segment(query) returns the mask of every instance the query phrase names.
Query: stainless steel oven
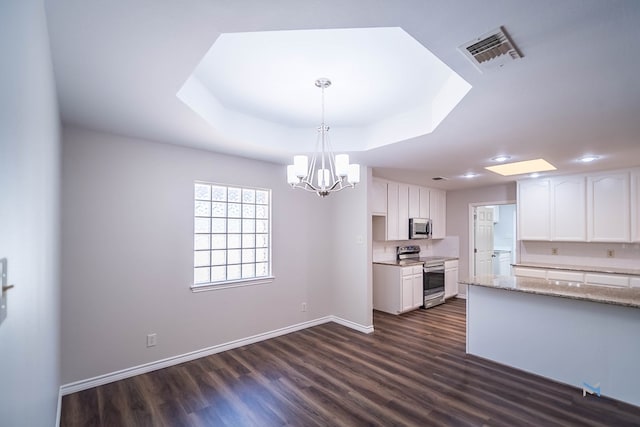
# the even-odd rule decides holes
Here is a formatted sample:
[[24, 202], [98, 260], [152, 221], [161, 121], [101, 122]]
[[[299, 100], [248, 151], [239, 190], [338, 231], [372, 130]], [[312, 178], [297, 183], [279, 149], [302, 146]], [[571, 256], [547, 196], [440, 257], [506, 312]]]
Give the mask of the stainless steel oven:
[[430, 262], [425, 262], [423, 269], [423, 282], [424, 304], [424, 308], [428, 308], [445, 302], [444, 284], [445, 276], [444, 261], [432, 261]]

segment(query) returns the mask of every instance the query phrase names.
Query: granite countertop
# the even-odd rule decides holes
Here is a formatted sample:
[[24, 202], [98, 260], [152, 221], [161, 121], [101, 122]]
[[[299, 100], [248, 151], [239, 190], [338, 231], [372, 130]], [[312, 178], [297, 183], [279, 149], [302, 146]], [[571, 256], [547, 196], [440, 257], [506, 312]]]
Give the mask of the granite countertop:
[[458, 281], [462, 284], [529, 293], [541, 295], [552, 296], [609, 304], [640, 308], [640, 288], [623, 288], [593, 285], [588, 285], [580, 283], [533, 278], [509, 276], [484, 276]]
[[421, 265], [426, 262], [441, 261], [445, 261], [458, 260], [458, 257], [427, 256], [429, 257], [421, 257], [418, 259], [407, 259], [399, 261], [398, 260], [378, 261], [372, 262], [375, 264], [398, 266], [403, 267], [408, 266]]
[[619, 268], [609, 267], [582, 266], [574, 265], [560, 265], [536, 263], [518, 263], [516, 264], [511, 264], [515, 267], [525, 267], [550, 269], [556, 270], [579, 271], [594, 273], [618, 274], [627, 275], [635, 275], [640, 276], [640, 269]]

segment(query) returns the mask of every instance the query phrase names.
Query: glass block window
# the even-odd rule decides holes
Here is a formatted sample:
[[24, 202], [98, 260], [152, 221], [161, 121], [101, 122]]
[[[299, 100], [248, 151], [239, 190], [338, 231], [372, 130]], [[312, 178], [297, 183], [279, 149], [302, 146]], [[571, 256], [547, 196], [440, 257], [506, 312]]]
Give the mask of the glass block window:
[[238, 282], [271, 277], [271, 233], [270, 210], [271, 191], [267, 189], [251, 188], [200, 182], [194, 182], [194, 286], [222, 284], [232, 282]]

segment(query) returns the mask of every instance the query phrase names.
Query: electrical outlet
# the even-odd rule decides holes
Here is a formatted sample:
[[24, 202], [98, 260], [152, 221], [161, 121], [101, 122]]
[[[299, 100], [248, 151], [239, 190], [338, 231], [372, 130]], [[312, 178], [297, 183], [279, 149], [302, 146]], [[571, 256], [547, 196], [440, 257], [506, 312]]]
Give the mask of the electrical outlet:
[[607, 249], [606, 254], [608, 258], [614, 258], [615, 256], [615, 251], [612, 249]]
[[301, 310], [302, 312], [306, 312], [307, 310], [307, 303], [304, 303], [304, 301], [301, 305]]
[[157, 345], [157, 333], [147, 334], [147, 347], [153, 347]]
[[551, 250], [551, 254], [554, 255], [558, 255], [558, 248], [552, 248]]

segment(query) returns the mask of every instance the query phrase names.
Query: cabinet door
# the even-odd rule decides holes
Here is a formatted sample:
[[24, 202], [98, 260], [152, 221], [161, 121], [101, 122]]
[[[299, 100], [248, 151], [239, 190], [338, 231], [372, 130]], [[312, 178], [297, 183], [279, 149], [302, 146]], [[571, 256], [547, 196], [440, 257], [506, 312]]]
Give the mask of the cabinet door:
[[417, 218], [421, 217], [420, 212], [420, 187], [411, 185], [408, 190], [409, 192], [408, 201], [409, 205], [408, 212], [408, 218]]
[[533, 268], [513, 267], [513, 276], [524, 277], [537, 278], [546, 279], [547, 275], [547, 270], [538, 268]]
[[587, 237], [589, 241], [618, 242], [630, 242], [630, 206], [629, 173], [622, 172], [597, 175], [588, 177], [587, 190], [587, 220], [588, 228]]
[[413, 305], [412, 303], [413, 308], [417, 308], [423, 305], [424, 303], [423, 279], [422, 271], [418, 274], [414, 274], [413, 276]]
[[631, 174], [631, 219], [632, 235], [631, 240], [636, 242], [640, 242], [640, 170], [634, 170]]
[[399, 240], [399, 231], [398, 227], [399, 221], [399, 207], [398, 202], [399, 184], [389, 182], [387, 185], [387, 199], [388, 203], [387, 208], [387, 218], [386, 223], [387, 227], [386, 236], [386, 240]]
[[430, 189], [430, 207], [429, 212], [433, 227], [432, 234], [432, 238], [437, 239], [443, 239], [446, 235], [446, 192], [441, 190]]
[[445, 269], [445, 298], [449, 298], [457, 295], [458, 291], [458, 267]]
[[387, 185], [386, 181], [378, 180], [380, 179], [372, 179], [371, 200], [371, 213], [375, 215], [387, 215]]
[[430, 188], [420, 187], [419, 190], [419, 218], [431, 218], [430, 213]]
[[407, 276], [402, 276], [402, 282], [401, 291], [402, 295], [401, 300], [401, 311], [405, 311], [410, 310], [414, 308], [413, 303], [413, 278], [412, 274]]
[[519, 181], [517, 185], [517, 203], [518, 213], [517, 217], [518, 227], [518, 236], [519, 240], [550, 240], [550, 179], [531, 179], [533, 180]]
[[551, 239], [559, 241], [586, 241], [586, 201], [585, 176], [569, 176], [551, 179]]
[[409, 240], [409, 210], [408, 212], [409, 204], [409, 185], [405, 184], [399, 184], [398, 189], [398, 239], [395, 240]]
[[589, 273], [585, 273], [585, 283], [589, 284], [616, 287], [629, 287], [630, 279], [628, 276], [617, 274], [607, 274]]

